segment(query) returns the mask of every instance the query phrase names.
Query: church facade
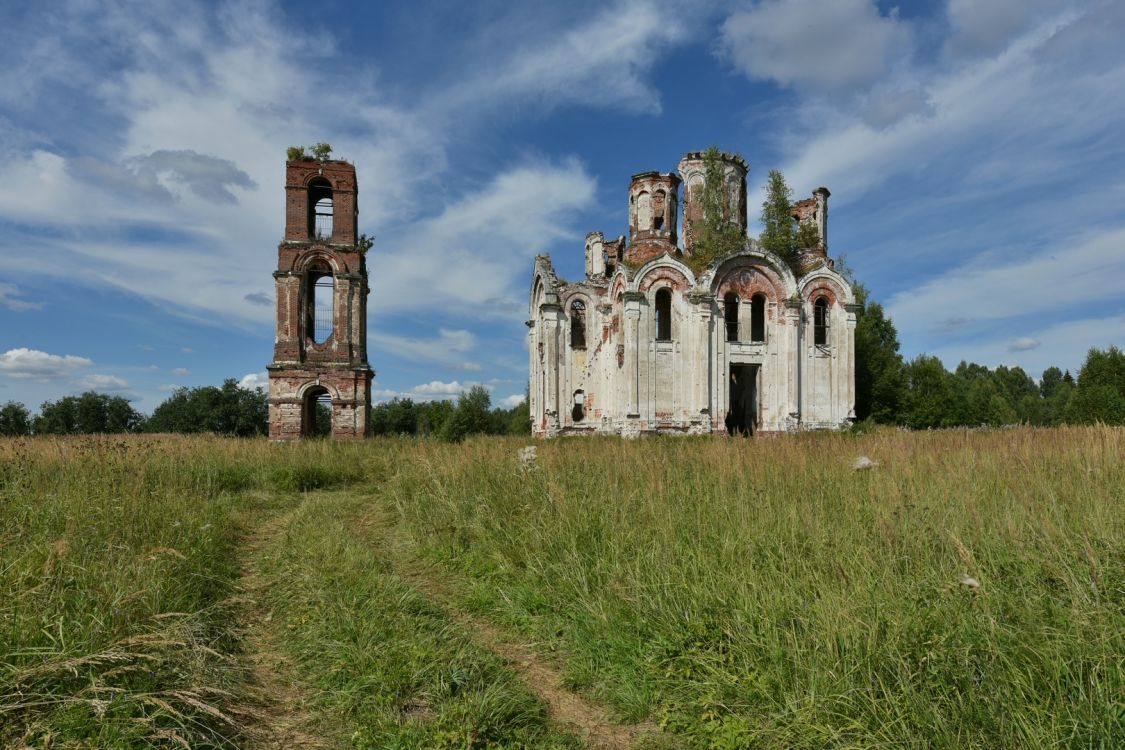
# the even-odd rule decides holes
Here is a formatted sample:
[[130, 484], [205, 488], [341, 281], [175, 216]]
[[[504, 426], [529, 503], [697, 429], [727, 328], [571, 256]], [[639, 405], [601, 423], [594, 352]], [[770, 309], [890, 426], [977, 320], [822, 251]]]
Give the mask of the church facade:
[[[793, 206], [792, 220], [807, 245], [787, 260], [764, 250], [747, 235], [746, 162], [736, 155], [692, 153], [683, 156], [676, 173], [645, 172], [633, 176], [628, 194], [629, 234], [610, 241], [597, 231], [585, 238], [585, 278], [569, 283], [556, 275], [549, 256], [536, 257], [530, 293], [529, 345], [530, 359], [529, 407], [535, 436], [608, 432], [632, 437], [647, 433], [728, 434], [780, 433], [808, 429], [839, 429], [854, 419], [855, 370], [854, 335], [857, 308], [851, 287], [827, 256], [828, 189], [820, 188]], [[720, 195], [722, 220], [738, 229], [736, 245], [712, 258], [701, 238]], [[707, 186], [708, 174], [722, 181], [720, 186]], [[682, 213], [683, 245], [676, 227]]]

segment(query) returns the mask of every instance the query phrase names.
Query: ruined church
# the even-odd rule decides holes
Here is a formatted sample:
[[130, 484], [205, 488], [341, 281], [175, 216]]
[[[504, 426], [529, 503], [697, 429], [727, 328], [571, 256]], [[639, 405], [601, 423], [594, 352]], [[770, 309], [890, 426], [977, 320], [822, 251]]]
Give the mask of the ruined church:
[[[719, 153], [708, 171], [708, 155], [695, 151], [682, 157], [676, 173], [645, 172], [632, 176], [628, 197], [628, 235], [608, 241], [601, 232], [590, 232], [585, 241], [585, 278], [568, 283], [557, 275], [548, 256], [537, 256], [529, 295], [530, 409], [533, 433], [544, 438], [563, 434], [606, 433], [634, 436], [649, 433], [727, 434], [742, 435], [844, 427], [854, 418], [855, 371], [854, 336], [857, 309], [852, 289], [827, 256], [828, 189], [821, 187], [792, 207], [797, 236], [809, 239], [793, 258], [783, 259], [747, 236], [746, 163], [741, 157]], [[707, 195], [720, 195], [721, 220], [737, 227], [738, 246], [711, 259], [703, 252], [702, 243]], [[705, 187], [709, 171], [724, 184]], [[682, 203], [683, 245], [676, 224]]]

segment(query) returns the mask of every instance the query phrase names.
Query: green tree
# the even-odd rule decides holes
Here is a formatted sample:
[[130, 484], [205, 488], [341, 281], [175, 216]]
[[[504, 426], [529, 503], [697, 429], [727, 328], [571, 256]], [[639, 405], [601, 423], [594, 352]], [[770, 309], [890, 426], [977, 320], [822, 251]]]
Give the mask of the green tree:
[[144, 424], [144, 417], [134, 409], [124, 397], [88, 391], [78, 396], [67, 396], [55, 402], [47, 401], [42, 405], [40, 414], [34, 421], [34, 431], [38, 434], [95, 434], [137, 432]]
[[146, 424], [146, 431], [154, 433], [208, 433], [244, 437], [268, 434], [268, 404], [266, 394], [260, 389], [243, 388], [233, 379], [226, 379], [221, 387], [207, 386], [192, 388], [180, 388], [156, 408]]
[[1108, 350], [1102, 351], [1095, 348], [1090, 349], [1079, 373], [1074, 391], [1066, 406], [1065, 417], [1067, 422], [1084, 423], [1102, 422], [1108, 424], [1125, 424], [1125, 353], [1112, 345]]
[[400, 399], [396, 397], [390, 401], [375, 405], [372, 409], [372, 433], [376, 435], [414, 435], [418, 433], [419, 410], [410, 398]]
[[455, 405], [448, 400], [426, 402], [418, 405], [417, 410], [417, 434], [424, 436], [434, 435], [439, 436], [444, 425], [455, 411]]
[[769, 172], [767, 186], [767, 196], [762, 205], [761, 221], [763, 229], [758, 242], [762, 248], [779, 256], [787, 262], [792, 262], [795, 256], [794, 247], [796, 240], [791, 213], [792, 207], [791, 203], [792, 191], [787, 184], [783, 175], [779, 170], [773, 169]]
[[523, 401], [518, 404], [509, 411], [507, 433], [513, 435], [531, 435], [531, 421], [529, 405], [529, 393], [525, 388], [525, 395]]
[[1075, 389], [1073, 380], [1068, 371], [1051, 390], [1049, 395], [1043, 399], [1043, 413], [1040, 424], [1057, 425], [1065, 422], [1070, 400]]
[[32, 420], [28, 410], [23, 404], [15, 401], [9, 401], [0, 408], [0, 436], [22, 436], [31, 434]]
[[459, 442], [469, 435], [478, 434], [488, 434], [490, 425], [490, 411], [491, 401], [487, 389], [480, 385], [475, 385], [468, 391], [462, 393], [458, 400], [456, 408], [442, 427], [441, 434], [442, 439], [452, 442]]
[[924, 429], [950, 426], [956, 423], [953, 378], [945, 369], [939, 358], [931, 356], [920, 355], [906, 365], [905, 372], [907, 390], [904, 398], [903, 421], [913, 429]]
[[733, 212], [738, 209], [737, 204], [732, 205], [731, 192], [720, 151], [713, 145], [704, 153], [704, 181], [701, 202], [703, 211], [701, 219], [692, 224], [695, 235], [692, 264], [698, 270], [706, 267], [716, 259], [723, 258], [741, 250], [745, 245], [745, 237]]
[[856, 301], [859, 306], [855, 331], [855, 378], [856, 384], [855, 405], [856, 417], [860, 420], [870, 419], [878, 423], [896, 423], [899, 419], [905, 385], [903, 365], [896, 328], [879, 303], [869, 300], [868, 290], [861, 284], [851, 279]]
[[1043, 373], [1041, 378], [1039, 387], [1040, 395], [1045, 399], [1049, 399], [1063, 381], [1063, 372], [1057, 367], [1052, 366], [1046, 369]]

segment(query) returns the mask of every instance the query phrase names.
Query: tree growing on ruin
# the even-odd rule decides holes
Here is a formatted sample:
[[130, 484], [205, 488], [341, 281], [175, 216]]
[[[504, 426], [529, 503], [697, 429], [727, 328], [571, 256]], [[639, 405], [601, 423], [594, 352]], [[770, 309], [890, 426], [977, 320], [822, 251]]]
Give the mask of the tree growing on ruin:
[[792, 215], [792, 191], [787, 184], [782, 173], [776, 169], [771, 169], [768, 176], [767, 194], [762, 206], [761, 221], [763, 229], [758, 241], [762, 248], [779, 256], [789, 264], [794, 260], [797, 237], [794, 231]]
[[738, 210], [736, 199], [732, 199], [730, 187], [727, 182], [720, 151], [716, 146], [712, 146], [704, 153], [704, 181], [702, 199], [703, 218], [693, 226], [696, 235], [691, 265], [698, 270], [705, 268], [714, 260], [728, 256], [744, 248], [745, 238], [733, 213]]

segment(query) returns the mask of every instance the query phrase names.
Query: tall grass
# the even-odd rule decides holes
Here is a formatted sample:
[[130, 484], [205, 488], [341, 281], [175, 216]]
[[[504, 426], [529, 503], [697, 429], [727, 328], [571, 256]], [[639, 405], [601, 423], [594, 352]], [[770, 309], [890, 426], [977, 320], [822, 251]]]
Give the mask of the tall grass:
[[239, 567], [239, 542], [246, 524], [290, 501], [291, 490], [357, 481], [372, 462], [357, 459], [359, 448], [312, 443], [296, 446], [202, 438], [108, 438], [0, 440], [0, 745], [79, 747], [189, 746], [202, 748], [235, 746], [243, 725], [238, 690], [244, 679], [237, 662], [231, 599]]
[[[534, 640], [557, 659], [572, 685], [630, 719], [652, 718], [688, 747], [1117, 747], [1125, 745], [1125, 431], [1099, 427], [912, 434], [804, 435], [775, 440], [575, 439], [538, 443], [538, 467], [520, 471], [517, 439], [477, 439], [458, 446], [402, 440], [284, 445], [206, 437], [0, 440], [0, 746], [229, 748], [246, 745], [246, 676], [239, 637], [238, 582], [250, 530], [292, 509], [292, 525], [252, 562], [272, 581], [268, 595], [299, 678], [317, 690], [316, 709], [355, 728], [352, 745], [415, 747], [472, 742], [549, 747], [572, 742], [549, 729], [539, 704], [509, 673], [400, 577], [380, 544], [387, 533], [444, 568], [463, 606]], [[860, 454], [879, 464], [868, 472], [851, 469]]]
[[262, 555], [260, 567], [272, 619], [283, 634], [284, 647], [312, 688], [324, 724], [349, 729], [351, 745], [359, 750], [470, 750], [493, 748], [559, 750], [578, 747], [576, 740], [549, 726], [543, 701], [522, 685], [496, 655], [472, 641], [469, 633], [395, 571], [378, 512], [372, 513], [373, 499], [366, 494], [325, 493], [309, 497], [287, 523], [285, 531]]
[[[696, 747], [1113, 747], [1125, 744], [1125, 435], [1112, 427], [919, 434], [808, 435], [776, 440], [561, 440], [539, 445], [539, 468], [526, 476], [517, 470], [516, 442], [476, 441], [458, 449], [422, 445], [386, 489], [416, 544], [463, 578], [466, 604], [560, 647], [572, 682], [632, 718], [652, 715]], [[873, 471], [855, 472], [851, 466], [860, 453], [880, 463]], [[964, 575], [980, 581], [979, 589], [961, 584]]]

